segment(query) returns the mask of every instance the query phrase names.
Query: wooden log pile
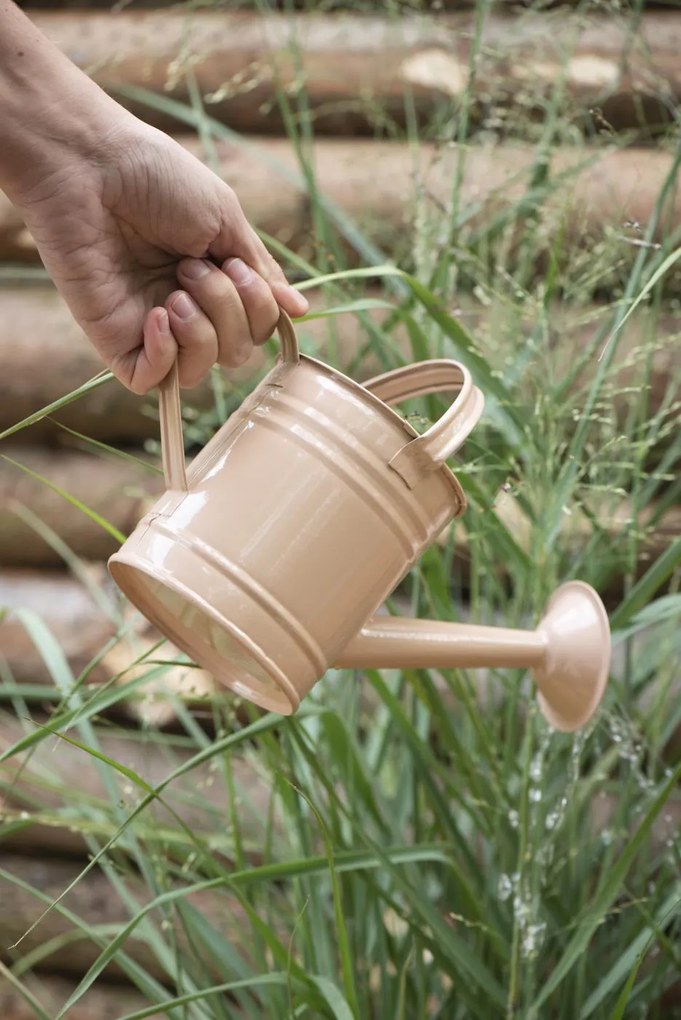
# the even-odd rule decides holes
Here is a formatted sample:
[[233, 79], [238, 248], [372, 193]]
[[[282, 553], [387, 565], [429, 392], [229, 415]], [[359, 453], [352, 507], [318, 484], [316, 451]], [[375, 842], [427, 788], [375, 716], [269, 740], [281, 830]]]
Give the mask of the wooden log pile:
[[[618, 18], [606, 12], [577, 16], [562, 8], [554, 12], [500, 12], [485, 18], [474, 77], [470, 77], [471, 57], [476, 37], [476, 14], [472, 11], [436, 15], [330, 14], [320, 13], [204, 12], [190, 21], [179, 11], [120, 12], [114, 19], [106, 13], [84, 12], [77, 18], [61, 12], [35, 12], [35, 22], [76, 62], [113, 93], [134, 85], [187, 102], [190, 70], [207, 102], [207, 111], [239, 131], [279, 131], [283, 127], [277, 89], [295, 106], [297, 94], [304, 88], [316, 130], [334, 134], [374, 131], [378, 121], [404, 123], [408, 96], [417, 116], [426, 122], [446, 104], [455, 109], [463, 94], [471, 89], [482, 119], [504, 115], [524, 96], [523, 109], [545, 105], [557, 86], [565, 90], [565, 103], [585, 116], [597, 105], [603, 118], [617, 129], [669, 119], [669, 103], [681, 98], [681, 26], [673, 11], [651, 12], [634, 28], [628, 14]], [[158, 111], [143, 107], [144, 118], [158, 118]]]
[[[0, 433], [64, 396], [99, 373], [103, 366], [97, 353], [71, 315], [65, 303], [52, 286], [6, 287], [0, 293], [0, 362], [3, 368], [0, 378]], [[13, 442], [27, 440], [32, 443], [69, 438], [55, 426], [54, 420], [89, 437], [110, 442], [134, 445], [149, 437], [158, 437], [158, 420], [154, 396], [143, 400], [113, 381], [87, 393], [76, 402], [65, 406], [50, 419], [44, 419], [25, 432], [18, 432]], [[258, 349], [246, 366], [224, 372], [228, 384], [239, 386], [260, 370], [264, 362], [262, 350]], [[212, 406], [211, 386], [207, 383], [191, 392], [191, 404], [199, 411]]]
[[[120, 544], [116, 536], [102, 525], [101, 520], [122, 534], [129, 533], [142, 515], [151, 495], [162, 490], [162, 477], [147, 464], [118, 458], [101, 456], [86, 450], [61, 450], [58, 455], [39, 446], [14, 447], [3, 443], [0, 455], [0, 541], [3, 565], [56, 565], [63, 562], [63, 551], [51, 544], [47, 535], [36, 530], [34, 522], [36, 518], [73, 552], [84, 559], [99, 560], [107, 558]], [[68, 500], [64, 494], [81, 503], [93, 516]]]
[[[0, 296], [3, 314], [0, 318], [0, 433], [56, 401], [100, 371], [102, 362], [53, 287], [36, 286], [29, 288], [7, 288]], [[77, 444], [73, 436], [59, 429], [59, 424], [95, 439], [134, 446], [159, 435], [155, 393], [140, 399], [112, 380], [1, 443], [0, 454], [10, 444], [46, 444], [68, 448]], [[649, 395], [651, 416], [659, 411], [667, 397], [681, 339], [681, 311], [671, 308], [657, 315], [644, 310], [629, 319], [621, 334], [612, 380], [613, 399], [618, 421], [623, 422], [628, 408], [627, 392], [640, 385], [643, 363], [650, 359]], [[368, 331], [354, 313], [346, 312], [333, 317], [333, 339], [331, 343], [328, 319], [321, 318], [302, 323], [297, 330], [302, 347], [315, 356], [334, 359], [336, 366], [363, 380], [383, 370], [373, 350], [367, 350]], [[482, 354], [491, 357], [500, 336], [511, 346], [528, 336], [536, 324], [531, 312], [510, 318], [501, 301], [483, 305], [464, 293], [458, 302], [456, 315], [476, 340]], [[573, 310], [557, 304], [550, 317], [551, 341], [557, 357], [569, 362], [592, 344], [598, 330], [606, 328], [612, 314], [608, 306], [591, 305]], [[268, 360], [260, 347], [242, 368], [223, 371], [228, 388], [248, 387], [265, 368]], [[197, 412], [207, 412], [215, 403], [209, 381], [186, 394], [188, 403]], [[404, 360], [411, 358], [408, 330], [399, 326], [390, 335]], [[366, 313], [372, 323], [380, 327], [391, 313], [380, 306]], [[310, 297], [313, 313], [323, 310], [323, 300], [312, 291]], [[368, 290], [365, 296], [385, 302], [387, 295], [379, 290]], [[0, 544], [0, 563], [4, 562]]]
[[[93, 939], [78, 931], [72, 920], [59, 909], [52, 910], [31, 930], [31, 926], [42, 914], [45, 902], [54, 902], [68, 887], [70, 892], [58, 903], [81, 922], [96, 929], [121, 927], [129, 921], [132, 914], [150, 900], [149, 894], [140, 879], [119, 867], [118, 873], [134, 906], [126, 906], [121, 898], [111, 895], [110, 879], [99, 870], [90, 871], [71, 886], [82, 870], [80, 862], [66, 859], [44, 859], [6, 852], [0, 858], [0, 900], [3, 912], [3, 934], [6, 940], [0, 952], [0, 959], [11, 961], [18, 958], [19, 950], [5, 948], [21, 939], [21, 952], [44, 953], [43, 968], [75, 979], [96, 960], [100, 948]], [[227, 890], [194, 892], [186, 896], [186, 902], [202, 914], [211, 925], [231, 942], [233, 948], [244, 953], [244, 948], [239, 942], [239, 928], [248, 925], [248, 919], [236, 896]], [[125, 943], [125, 951], [152, 976], [162, 981], [170, 976], [148, 942], [134, 933]], [[675, 797], [666, 804], [664, 816], [656, 817], [652, 835], [652, 852], [661, 851], [681, 822], [681, 801]], [[617, 811], [616, 799], [595, 797], [590, 809], [594, 833], [601, 831]], [[173, 917], [170, 923], [180, 951], [191, 953], [178, 918]], [[107, 971], [107, 976], [119, 976], [119, 965], [111, 964]], [[150, 914], [153, 923], [161, 923], [160, 911]], [[42, 895], [36, 896], [27, 887]]]
[[[649, 146], [650, 136], [669, 120], [681, 98], [681, 19], [674, 10], [647, 10], [634, 25], [629, 13], [576, 12], [565, 6], [536, 12], [501, 3], [486, 20], [471, 76], [475, 14], [465, 0], [408, 7], [389, 18], [383, 5], [363, 14], [339, 9], [265, 14], [248, 9], [178, 11], [140, 0], [104, 13], [98, 0], [75, 12], [73, 0], [43, 0], [30, 16], [73, 60], [144, 119], [174, 133], [187, 150], [206, 156], [192, 128], [191, 88], [198, 88], [207, 116], [244, 135], [213, 139], [218, 170], [235, 189], [251, 222], [315, 264], [319, 253], [306, 183], [294, 148], [282, 135], [284, 109], [300, 124], [303, 90], [316, 136], [311, 152], [317, 183], [332, 218], [346, 217], [391, 258], [409, 257], [404, 241], [413, 222], [431, 224], [436, 244], [438, 223], [451, 211], [452, 183], [461, 170], [458, 208], [466, 211], [460, 234], [468, 241], [526, 201], [504, 229], [504, 248], [512, 262], [531, 223], [537, 269], [555, 254], [557, 237], [571, 250], [608, 243], [619, 265], [631, 264], [674, 164], [671, 152]], [[53, 709], [55, 677], [17, 609], [43, 621], [89, 695], [107, 684], [126, 685], [166, 662], [132, 695], [96, 720], [94, 732], [101, 751], [155, 785], [190, 754], [172, 734], [178, 692], [190, 701], [198, 723], [216, 693], [213, 678], [176, 663], [177, 652], [121, 602], [102, 565], [160, 490], [156, 397], [138, 398], [111, 381], [10, 437], [1, 434], [94, 376], [102, 364], [57, 294], [46, 284], [26, 286], [17, 274], [0, 291], [0, 677], [24, 691], [39, 724]], [[14, 951], [6, 949], [28, 930], [44, 906], [27, 888], [55, 899], [82, 869], [90, 837], [112, 835], [104, 806], [112, 791], [80, 749], [52, 738], [0, 764], [0, 824], [7, 826], [0, 848], [0, 962], [11, 964], [28, 951], [37, 953], [36, 974], [25, 983], [49, 1015], [55, 1015], [100, 950], [56, 909]], [[681, 312], [639, 308], [621, 338], [609, 412], [618, 428], [627, 425], [631, 394], [647, 378], [651, 416], [676, 407], [669, 383], [677, 367]], [[199, 838], [229, 859], [234, 849], [226, 794], [207, 765], [171, 784], [164, 798]], [[636, 146], [558, 147], [537, 186], [538, 150], [515, 136], [518, 119], [537, 121], [556, 97], [568, 122], [592, 135], [627, 129]], [[300, 324], [302, 348], [364, 378], [383, 369], [365, 350], [367, 330], [353, 313], [334, 319], [333, 347], [325, 319]], [[234, 785], [240, 797], [243, 850], [252, 863], [261, 859], [266, 826], [281, 824], [253, 762], [246, 756], [231, 759]], [[456, 312], [489, 357], [506, 331], [510, 349], [536, 325], [531, 311], [509, 322], [502, 304], [462, 293]], [[93, 870], [63, 903], [87, 924], [121, 927], [130, 917], [102, 870]], [[604, 305], [575, 309], [557, 306], [550, 322], [557, 363], [587, 349], [612, 312]], [[144, 1005], [126, 985], [97, 983], [68, 1015], [75, 1020], [108, 1020]], [[0, 264], [38, 265], [36, 245], [15, 208], [0, 193]], [[233, 897], [193, 896], [191, 904], [239, 946], [239, 930], [247, 921]], [[679, 514], [673, 507], [647, 532], [640, 569], [667, 550], [681, 530]], [[165, 810], [154, 804], [144, 816], [144, 837], [179, 855], [185, 849]], [[670, 187], [650, 241], [661, 245], [681, 221], [681, 192]], [[225, 374], [227, 392], [236, 400], [268, 362], [260, 350], [246, 366]], [[27, 1020], [35, 1014], [0, 975], [1, 1020]], [[141, 937], [127, 946], [134, 959], [162, 982], [168, 978], [163, 965]], [[625, 498], [598, 521], [616, 542], [629, 525], [630, 503]], [[527, 522], [511, 499], [501, 499], [495, 509], [522, 546]], [[25, 725], [0, 710], [0, 755], [19, 741]], [[417, 151], [403, 139], [407, 109], [416, 124], [439, 124]], [[214, 392], [208, 382], [190, 395], [194, 413], [214, 415]], [[470, 136], [456, 145], [458, 111], [464, 98], [470, 105]], [[125, 889], [139, 906], [149, 898], [138, 876], [126, 870]], [[575, 515], [567, 538], [580, 548], [593, 525]], [[390, 337], [406, 361], [410, 356], [408, 331], [399, 326]], [[457, 569], [467, 570], [466, 532], [459, 528]], [[112, 772], [114, 795], [130, 800], [129, 782]], [[360, 259], [350, 235], [345, 237], [348, 262]], [[367, 314], [379, 328], [389, 312], [378, 308]], [[124, 458], [87, 441], [126, 447]], [[577, 407], [589, 371], [574, 382]], [[144, 731], [163, 727], [163, 736], [147, 741]], [[181, 926], [173, 920], [173, 934], [183, 946]], [[74, 803], [92, 809], [74, 818]]]
[[[68, 1013], [70, 1020], [113, 1020], [148, 1006], [148, 1001], [141, 995], [123, 985], [117, 984], [102, 985], [97, 982]], [[75, 990], [77, 982], [45, 974], [22, 979], [34, 1001], [38, 1002], [48, 1016], [56, 1016]], [[5, 1020], [35, 1020], [36, 1013], [33, 1008], [8, 981], [0, 979], [0, 1015]], [[165, 1020], [161, 1013], [152, 1015], [148, 1020]]]
[[[112, 834], [110, 791], [103, 781], [102, 770], [82, 749], [50, 736], [29, 750], [10, 757], [0, 765], [0, 791], [4, 820], [14, 823], [4, 842], [15, 850], [52, 850], [62, 855], [78, 855], [86, 852], [85, 837], [91, 832]], [[211, 763], [195, 767], [163, 789], [163, 805], [152, 802], [141, 817], [138, 831], [148, 844], [162, 843], [167, 854], [180, 847], [187, 848], [187, 836], [178, 830], [169, 810], [175, 811], [192, 833], [226, 859], [233, 857], [234, 835], [229, 822], [229, 806], [225, 783]], [[97, 726], [93, 729], [97, 750], [133, 771], [151, 786], [155, 786], [192, 757], [180, 740], [169, 735], [162, 741], [130, 729]], [[271, 806], [272, 791], [259, 775], [254, 757], [232, 755], [230, 759], [234, 790], [242, 805], [239, 819], [240, 837], [252, 863], [260, 862], [268, 825], [281, 834], [279, 815]], [[0, 755], [15, 746], [28, 729], [7, 713], [0, 712]], [[141, 796], [139, 789], [131, 787], [130, 780], [120, 773], [107, 773], [107, 782], [113, 782], [118, 804], [132, 807]], [[77, 803], [89, 806], [79, 819], [72, 810]]]
[[[71, 919], [58, 910], [51, 910], [34, 930], [27, 934], [27, 929], [43, 912], [46, 900], [35, 896], [24, 887], [28, 885], [52, 902], [78, 877], [82, 869], [80, 861], [34, 858], [6, 853], [0, 859], [2, 868], [9, 876], [0, 875], [0, 901], [3, 906], [3, 946], [0, 957], [10, 961], [45, 946], [42, 969], [76, 978], [82, 976], [98, 957], [101, 947], [85, 933], [81, 934]], [[113, 895], [110, 879], [100, 870], [91, 870], [59, 903], [86, 925], [95, 929], [123, 927], [151, 897], [142, 880], [132, 874], [125, 877], [126, 891], [136, 905], [131, 912], [121, 897]], [[238, 950], [238, 933], [249, 921], [235, 894], [208, 892], [189, 893], [185, 901], [202, 914], [210, 924]], [[150, 976], [167, 981], [170, 975], [147, 941], [133, 934], [126, 944], [128, 953]], [[199, 948], [189, 946], [183, 933], [180, 918], [172, 920], [173, 933], [164, 937], [168, 944], [177, 939], [178, 949], [192, 959]], [[112, 963], [105, 972], [108, 977], [121, 976], [120, 966]], [[164, 920], [160, 912], [153, 911], [151, 916], [157, 926]], [[5, 949], [26, 935], [17, 950]]]
[[[596, 150], [586, 159], [583, 147], [556, 149], [550, 161], [547, 189], [532, 189], [531, 181], [537, 170], [537, 150], [527, 145], [486, 143], [465, 147], [459, 205], [467, 212], [465, 230], [470, 235], [497, 216], [506, 213], [527, 195], [526, 214], [539, 217], [542, 227], [537, 244], [538, 261], [560, 235], [576, 247], [592, 244], [613, 231], [619, 257], [632, 259], [639, 237], [631, 232], [630, 224], [647, 225], [659, 194], [674, 165], [671, 153], [643, 148]], [[441, 223], [443, 212], [451, 207], [452, 185], [463, 153], [457, 145], [422, 145], [416, 152], [406, 143], [360, 139], [319, 138], [313, 147], [313, 162], [321, 193], [334, 209], [351, 218], [375, 244], [394, 252], [418, 208], [420, 214]], [[294, 150], [284, 138], [249, 139], [249, 145], [219, 139], [214, 144], [220, 172], [235, 190], [252, 223], [312, 260], [318, 253], [306, 188]], [[0, 196], [0, 256], [13, 261], [34, 261], [38, 257], [32, 240], [11, 204]], [[672, 188], [661, 211], [652, 243], [659, 243], [681, 218], [681, 195]], [[194, 138], [179, 134], [178, 140], [198, 156], [202, 150]], [[519, 238], [526, 223], [516, 217], [509, 228]]]

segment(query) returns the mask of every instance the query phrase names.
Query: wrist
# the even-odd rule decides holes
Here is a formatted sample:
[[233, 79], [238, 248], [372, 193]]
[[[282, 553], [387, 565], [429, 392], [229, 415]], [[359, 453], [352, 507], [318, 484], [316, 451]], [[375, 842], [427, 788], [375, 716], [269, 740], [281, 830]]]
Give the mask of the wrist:
[[[69, 176], [73, 167], [97, 162], [98, 149], [107, 131], [103, 129], [103, 124], [113, 131], [117, 118], [113, 110], [107, 117], [105, 96], [82, 86], [69, 92], [62, 76], [58, 96], [49, 95], [49, 90], [30, 87], [22, 92], [23, 103], [21, 109], [3, 104], [3, 122], [0, 128], [0, 186], [17, 205], [29, 200], [47, 179]], [[85, 85], [92, 84], [86, 78]]]
[[13, 9], [0, 9], [0, 186], [18, 206], [30, 201], [46, 180], [67, 178], [74, 168], [96, 163], [103, 144], [109, 135], [116, 133], [120, 121], [129, 116], [94, 83], [36, 30], [24, 16]]

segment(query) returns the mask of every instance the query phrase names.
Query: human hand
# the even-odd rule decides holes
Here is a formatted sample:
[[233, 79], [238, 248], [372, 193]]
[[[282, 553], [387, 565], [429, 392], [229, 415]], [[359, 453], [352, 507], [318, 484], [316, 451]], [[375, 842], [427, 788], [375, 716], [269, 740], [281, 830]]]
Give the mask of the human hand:
[[107, 107], [107, 129], [91, 152], [83, 153], [82, 146], [54, 161], [44, 160], [45, 172], [31, 177], [28, 188], [15, 190], [13, 197], [35, 240], [44, 263], [72, 313], [114, 374], [129, 388], [140, 395], [160, 383], [178, 358], [180, 384], [188, 388], [197, 384], [215, 362], [235, 368], [272, 334], [281, 307], [294, 317], [306, 313], [307, 301], [286, 283], [285, 276], [249, 224], [232, 189], [172, 139], [141, 122], [117, 106], [116, 122], [111, 123], [111, 107]]

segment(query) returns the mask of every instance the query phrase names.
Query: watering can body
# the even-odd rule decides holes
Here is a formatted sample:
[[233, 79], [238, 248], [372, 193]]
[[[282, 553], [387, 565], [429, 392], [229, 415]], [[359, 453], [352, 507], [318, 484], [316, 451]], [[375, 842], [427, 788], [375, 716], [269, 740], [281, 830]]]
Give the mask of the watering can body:
[[[441, 664], [444, 627], [449, 627], [450, 649], [463, 638], [456, 626], [412, 621], [398, 633], [370, 617], [443, 528], [466, 508], [459, 482], [446, 463], [478, 421], [484, 399], [461, 364], [446, 360], [424, 362], [388, 373], [362, 386], [315, 359], [300, 356], [291, 324], [284, 315], [279, 323], [283, 358], [211, 440], [185, 472], [177, 375], [174, 371], [161, 390], [160, 412], [167, 489], [109, 563], [115, 582], [151, 623], [226, 686], [257, 704], [283, 714], [290, 714], [331, 665], [397, 665], [419, 659], [422, 666]], [[422, 436], [388, 405], [413, 397], [446, 390], [457, 396], [442, 418]], [[526, 655], [526, 665], [537, 665], [547, 649], [541, 635]], [[469, 634], [470, 640], [489, 647], [493, 627], [488, 636]]]
[[[378, 389], [392, 399], [445, 389], [458, 390], [457, 408], [432, 436], [421, 436], [373, 392], [316, 360], [300, 356], [291, 341], [282, 362], [275, 367], [194, 460], [185, 478], [177, 449], [181, 433], [169, 420], [177, 406], [173, 393], [166, 394], [164, 444], [171, 486], [109, 562], [113, 578], [150, 621], [230, 687], [265, 707], [285, 713], [293, 710], [445, 525], [465, 508], [464, 493], [445, 461], [478, 420], [483, 398], [457, 363], [446, 361], [428, 362], [388, 375]], [[175, 458], [178, 468], [174, 475], [168, 465]]]

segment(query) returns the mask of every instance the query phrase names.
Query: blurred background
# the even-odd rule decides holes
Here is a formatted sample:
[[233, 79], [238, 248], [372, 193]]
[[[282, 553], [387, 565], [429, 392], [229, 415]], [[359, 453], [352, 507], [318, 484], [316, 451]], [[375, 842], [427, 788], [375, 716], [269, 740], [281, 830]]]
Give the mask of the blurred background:
[[[156, 396], [135, 397], [110, 377], [50, 283], [29, 232], [0, 192], [0, 1013], [4, 1020], [331, 1018], [336, 1020], [681, 1017], [681, 801], [680, 388], [681, 375], [680, 10], [672, 3], [362, 2], [43, 2], [20, 5], [69, 57], [135, 114], [175, 136], [233, 186], [250, 220], [312, 305], [297, 327], [302, 348], [360, 379], [409, 361], [442, 355], [466, 362], [488, 399], [485, 416], [455, 464], [470, 507], [404, 581], [388, 609], [435, 618], [533, 627], [553, 587], [571, 576], [592, 582], [607, 602], [614, 634], [613, 673], [602, 711], [583, 733], [553, 733], [537, 713], [530, 682], [520, 671], [330, 672], [291, 720], [268, 715], [219, 690], [125, 605], [106, 576], [105, 562], [161, 489]], [[277, 352], [273, 342], [237, 372], [218, 372], [185, 398], [187, 453], [198, 450], [264, 374]], [[407, 408], [414, 422], [428, 422], [445, 406], [433, 397]]]

